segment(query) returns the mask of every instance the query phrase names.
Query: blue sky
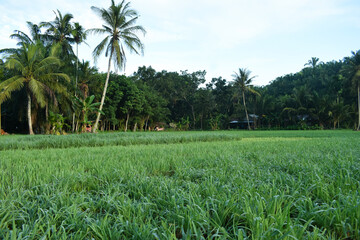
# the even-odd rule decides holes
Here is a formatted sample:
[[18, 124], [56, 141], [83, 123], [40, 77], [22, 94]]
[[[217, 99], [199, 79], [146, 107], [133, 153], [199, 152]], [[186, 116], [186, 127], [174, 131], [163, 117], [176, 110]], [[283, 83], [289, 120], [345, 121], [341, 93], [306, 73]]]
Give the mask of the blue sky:
[[[130, 75], [140, 66], [151, 66], [159, 71], [164, 70], [172, 71], [187, 70], [192, 71], [207, 70], [207, 80], [221, 76], [228, 80], [232, 80], [231, 74], [239, 68], [248, 68], [256, 77], [254, 81], [255, 85], [265, 85], [279, 76], [299, 71], [311, 57], [318, 57], [322, 61], [338, 60], [350, 55], [351, 51], [360, 50], [360, 0], [221, 0], [133, 0], [130, 5], [140, 13], [139, 23], [147, 30], [146, 36], [142, 38], [145, 45], [145, 55], [141, 56], [127, 54], [127, 62], [125, 74]], [[55, 17], [53, 10], [59, 9], [63, 14], [71, 12], [74, 16], [74, 20], [79, 22], [86, 28], [101, 27], [101, 20], [91, 11], [90, 6], [103, 7], [107, 8], [110, 4], [110, 0], [59, 0], [0, 0], [0, 48], [14, 47], [17, 42], [8, 38], [15, 28], [27, 32], [26, 21], [37, 23], [41, 21], [52, 21]], [[89, 36], [87, 42], [89, 46], [84, 45], [80, 46], [79, 59], [91, 60], [93, 65], [91, 52], [102, 38], [98, 36]], [[106, 58], [100, 58], [96, 65], [102, 71], [106, 71], [107, 62]]]

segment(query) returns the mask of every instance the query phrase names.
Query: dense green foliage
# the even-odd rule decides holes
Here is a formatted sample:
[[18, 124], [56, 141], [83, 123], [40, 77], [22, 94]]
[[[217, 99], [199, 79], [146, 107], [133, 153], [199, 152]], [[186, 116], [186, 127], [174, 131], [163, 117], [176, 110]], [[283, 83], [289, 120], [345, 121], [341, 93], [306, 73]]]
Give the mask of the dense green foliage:
[[[113, 133], [70, 136], [6, 136], [0, 139], [0, 146], [8, 142], [14, 142], [1, 151], [0, 166], [1, 187], [0, 192], [0, 239], [38, 239], [43, 238], [60, 239], [174, 239], [178, 238], [189, 239], [359, 239], [360, 199], [359, 191], [360, 149], [358, 132], [348, 131], [287, 131], [247, 132], [224, 132]], [[64, 149], [56, 149], [62, 142], [71, 141], [72, 137], [95, 138], [103, 147], [79, 147], [66, 145]], [[112, 146], [114, 137], [129, 142], [130, 146]], [[39, 150], [33, 143], [46, 139], [41, 145], [47, 149]], [[26, 150], [14, 150], [15, 144], [28, 146]], [[164, 139], [173, 139], [175, 144], [151, 144], [162, 143]], [[207, 142], [211, 137], [222, 141]], [[198, 138], [197, 142], [187, 143], [192, 138]], [[142, 145], [147, 137], [150, 145]], [[180, 144], [179, 137], [187, 140]]]
[[[246, 120], [241, 92], [237, 86], [220, 77], [214, 79], [205, 85], [205, 72], [189, 73], [185, 71], [180, 73], [163, 71], [157, 72], [150, 67], [141, 67], [134, 75], [129, 77], [112, 73], [109, 81], [108, 94], [105, 100], [103, 120], [101, 126], [101, 130], [146, 129], [158, 125], [170, 127], [183, 130], [192, 129], [228, 129], [230, 120]], [[260, 93], [260, 95], [245, 92], [248, 112], [259, 116], [256, 120], [256, 127], [266, 129], [289, 129], [356, 128], [358, 123], [357, 98], [357, 86], [348, 70], [347, 60], [354, 57], [349, 57], [344, 61], [323, 63], [312, 68], [306, 67], [300, 73], [286, 75], [278, 78], [266, 86], [249, 88]], [[3, 127], [10, 132], [16, 132], [16, 125], [26, 133], [26, 125], [22, 124], [25, 109], [17, 107], [23, 93], [14, 93], [14, 98], [3, 103]], [[101, 89], [97, 86], [105, 84], [106, 73], [97, 73], [84, 62], [86, 72], [79, 77], [79, 95], [84, 98], [89, 95], [95, 95], [98, 102], [101, 98]], [[63, 110], [59, 106], [53, 110], [63, 112], [70, 123], [72, 109], [66, 110], [66, 104]], [[42, 132], [41, 127], [45, 120], [34, 123], [37, 132]], [[90, 119], [95, 119], [95, 115], [89, 115]], [[37, 119], [41, 119], [44, 115], [39, 115]]]
[[[102, 28], [85, 30], [79, 23], [73, 21], [73, 15], [69, 13], [63, 14], [58, 10], [54, 11], [56, 19], [35, 24], [28, 21], [29, 35], [17, 29], [10, 37], [18, 41], [19, 48], [0, 50], [0, 127], [11, 133], [22, 133], [31, 132], [46, 134], [51, 133], [49, 111], [66, 122], [61, 132], [80, 132], [84, 129], [80, 125], [84, 120], [81, 108], [76, 107], [76, 97], [83, 103], [89, 96], [94, 95], [93, 104], [100, 102], [99, 111], [92, 111], [88, 116], [88, 123], [96, 126], [92, 129], [96, 132], [98, 120], [100, 130], [149, 130], [159, 126], [176, 130], [213, 130], [233, 128], [286, 129], [324, 129], [337, 128], [360, 129], [360, 51], [355, 52], [341, 60], [324, 63], [314, 56], [306, 63], [301, 71], [276, 78], [269, 85], [256, 87], [251, 85], [250, 71], [245, 68], [239, 68], [239, 72], [235, 72], [234, 79], [214, 78], [206, 82], [206, 71], [193, 72], [183, 71], [179, 72], [157, 71], [151, 67], [141, 66], [131, 77], [111, 73], [111, 63], [115, 64], [115, 70], [125, 68], [126, 59], [124, 47], [137, 54], [142, 53], [144, 47], [137, 34], [146, 32], [142, 26], [136, 24], [140, 15], [124, 0], [117, 4], [113, 1], [108, 9], [91, 7], [104, 23]], [[41, 58], [46, 59], [51, 56], [56, 56], [61, 65], [48, 62], [46, 73], [62, 74], [69, 77], [71, 81], [62, 83], [61, 87], [42, 82], [41, 87], [31, 88], [7, 84], [22, 74], [21, 67], [14, 68], [12, 62], [17, 53], [21, 52], [24, 46], [36, 46], [42, 50]], [[100, 73], [86, 61], [80, 61], [76, 48], [90, 36], [86, 33], [104, 34], [103, 40], [95, 47], [93, 54], [96, 59], [103, 51], [108, 58], [108, 73]], [[47, 75], [48, 82], [57, 82], [59, 77]], [[72, 51], [75, 44], [76, 54]], [[231, 125], [235, 120], [239, 124]]]

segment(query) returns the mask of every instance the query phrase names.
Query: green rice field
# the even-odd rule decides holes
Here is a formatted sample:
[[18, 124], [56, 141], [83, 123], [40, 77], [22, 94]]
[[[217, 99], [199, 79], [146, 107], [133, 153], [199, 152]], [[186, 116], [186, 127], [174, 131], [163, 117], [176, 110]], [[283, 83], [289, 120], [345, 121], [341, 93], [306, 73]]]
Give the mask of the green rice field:
[[159, 132], [109, 133], [55, 136], [0, 136], [0, 239], [299, 239], [360, 239], [360, 133], [353, 131], [217, 131], [213, 132]]

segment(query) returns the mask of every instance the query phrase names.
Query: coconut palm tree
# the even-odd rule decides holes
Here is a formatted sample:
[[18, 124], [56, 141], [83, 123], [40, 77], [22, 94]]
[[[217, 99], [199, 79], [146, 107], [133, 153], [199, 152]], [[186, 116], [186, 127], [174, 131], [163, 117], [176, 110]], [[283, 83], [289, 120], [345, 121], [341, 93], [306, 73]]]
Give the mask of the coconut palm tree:
[[71, 32], [71, 33], [76, 44], [76, 75], [75, 92], [75, 96], [76, 94], [78, 79], [79, 64], [78, 57], [78, 45], [85, 41], [87, 36], [86, 33], [86, 32], [82, 26], [77, 22], [76, 22]]
[[89, 61], [85, 61], [83, 60], [79, 65], [79, 79], [78, 86], [85, 100], [88, 96], [89, 90], [89, 86], [88, 86], [91, 76], [92, 76], [97, 73], [97, 69], [95, 67], [91, 67]]
[[50, 95], [55, 96], [55, 93], [59, 93], [66, 94], [66, 88], [61, 84], [61, 80], [71, 81], [66, 74], [60, 73], [56, 73], [55, 70], [60, 66], [61, 62], [54, 54], [57, 51], [54, 49], [52, 50], [50, 56], [46, 57], [46, 50], [42, 43], [38, 42], [34, 44], [29, 44], [23, 43], [21, 48], [14, 51], [8, 51], [11, 55], [6, 59], [5, 67], [16, 72], [16, 75], [0, 83], [0, 103], [5, 101], [11, 97], [12, 92], [25, 88], [27, 98], [27, 117], [29, 130], [29, 134], [34, 134], [32, 126], [32, 115], [31, 111], [32, 99], [42, 107], [46, 106], [46, 95]]
[[15, 30], [13, 34], [9, 36], [11, 37], [10, 38], [18, 40], [18, 44], [17, 45], [21, 47], [23, 43], [30, 44], [32, 44], [36, 42], [36, 41], [40, 41], [42, 37], [41, 33], [40, 28], [37, 24], [33, 24], [32, 22], [27, 22], [28, 28], [30, 30], [31, 36], [30, 36], [23, 32], [19, 30]]
[[100, 105], [93, 131], [96, 132], [100, 118], [100, 113], [102, 110], [105, 98], [109, 80], [111, 64], [112, 59], [116, 70], [125, 68], [126, 59], [125, 52], [125, 47], [129, 49], [129, 51], [138, 54], [143, 53], [144, 48], [142, 42], [136, 34], [139, 32], [145, 34], [146, 32], [142, 26], [135, 25], [138, 18], [138, 13], [134, 10], [130, 8], [130, 3], [126, 3], [124, 0], [119, 4], [115, 4], [114, 0], [111, 0], [111, 6], [107, 9], [94, 7], [90, 8], [104, 21], [103, 28], [90, 29], [89, 32], [97, 34], [106, 34], [106, 36], [93, 51], [93, 54], [95, 61], [105, 49], [105, 56], [109, 57], [108, 66], [108, 70]]
[[242, 95], [243, 103], [247, 120], [248, 124], [248, 129], [251, 130], [248, 113], [247, 110], [245, 96], [245, 92], [249, 92], [255, 94], [260, 95], [257, 91], [251, 88], [252, 86], [251, 84], [252, 80], [257, 76], [250, 77], [251, 71], [245, 68], [239, 68], [239, 73], [236, 72], [232, 75], [234, 79], [234, 85], [238, 87]]
[[[77, 22], [76, 22], [71, 32], [71, 33], [76, 44], [76, 67], [75, 76], [76, 74], [75, 81], [75, 88], [74, 93], [75, 91], [75, 97], [77, 97], [78, 81], [79, 68], [78, 49], [78, 45], [83, 42], [86, 38], [86, 33], [83, 27]], [[73, 122], [72, 126], [73, 132], [75, 129], [75, 111], [73, 114]]]
[[346, 65], [344, 69], [344, 72], [348, 73], [350, 75], [354, 89], [357, 89], [357, 93], [358, 99], [357, 98], [358, 110], [358, 124], [357, 129], [359, 132], [360, 128], [360, 49], [356, 52], [352, 51], [352, 56], [350, 57], [346, 57], [345, 60]]
[[63, 57], [69, 58], [74, 55], [71, 44], [76, 42], [72, 35], [73, 27], [71, 21], [74, 15], [67, 13], [69, 14], [62, 15], [58, 9], [57, 12], [53, 11], [56, 16], [54, 21], [48, 22], [41, 22], [39, 27], [43, 27], [48, 28], [43, 36], [43, 38], [47, 43], [52, 44], [60, 44]]

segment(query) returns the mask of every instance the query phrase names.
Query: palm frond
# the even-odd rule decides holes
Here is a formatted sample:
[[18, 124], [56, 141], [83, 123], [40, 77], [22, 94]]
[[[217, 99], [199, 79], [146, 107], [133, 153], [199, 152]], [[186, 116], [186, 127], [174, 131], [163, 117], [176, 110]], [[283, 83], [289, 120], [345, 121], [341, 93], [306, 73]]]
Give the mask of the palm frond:
[[0, 52], [0, 54], [4, 54], [9, 55], [16, 54], [18, 50], [19, 49], [11, 48], [4, 48], [6, 49], [1, 49]]
[[34, 75], [39, 75], [45, 72], [46, 73], [51, 71], [55, 67], [59, 67], [61, 63], [61, 62], [58, 58], [54, 57], [48, 57], [42, 60], [37, 64], [37, 68], [34, 71]]
[[89, 34], [105, 34], [107, 31], [103, 29], [99, 28], [92, 28], [94, 29], [90, 29], [86, 30], [86, 33]]
[[11, 39], [16, 39], [19, 43], [17, 44], [21, 46], [22, 43], [30, 44], [33, 43], [33, 42], [29, 36], [23, 32], [18, 30], [15, 30], [13, 35], [12, 33], [10, 36]]
[[250, 92], [259, 96], [261, 96], [261, 94], [257, 91], [250, 87], [247, 87], [246, 90]]
[[24, 66], [21, 61], [17, 58], [8, 58], [8, 59], [5, 64], [5, 66], [6, 68], [15, 70], [20, 71], [22, 69], [24, 69]]
[[31, 92], [35, 98], [37, 102], [38, 103], [39, 103], [41, 107], [44, 107], [46, 103], [44, 92], [44, 87], [42, 83], [38, 81], [33, 78], [32, 77], [28, 83], [29, 88]]
[[284, 108], [282, 112], [286, 112], [284, 111], [291, 112], [297, 112], [297, 110], [295, 108], [287, 107], [285, 108]]
[[69, 82], [71, 81], [70, 77], [66, 74], [62, 73], [49, 73], [45, 74], [40, 75], [42, 76], [37, 77], [43, 81], [46, 81], [61, 80], [61, 79], [67, 81], [65, 82]]
[[108, 46], [109, 38], [111, 37], [107, 36], [106, 38], [101, 41], [99, 45], [96, 46], [92, 54], [94, 58], [95, 63], [97, 59], [101, 54], [106, 46], [107, 44]]
[[10, 99], [12, 91], [13, 92], [19, 90], [23, 87], [25, 79], [21, 76], [18, 75], [6, 80], [0, 84], [0, 104], [1, 104], [7, 100]]

